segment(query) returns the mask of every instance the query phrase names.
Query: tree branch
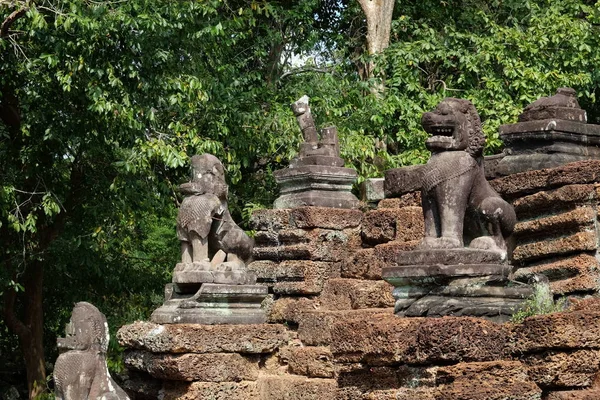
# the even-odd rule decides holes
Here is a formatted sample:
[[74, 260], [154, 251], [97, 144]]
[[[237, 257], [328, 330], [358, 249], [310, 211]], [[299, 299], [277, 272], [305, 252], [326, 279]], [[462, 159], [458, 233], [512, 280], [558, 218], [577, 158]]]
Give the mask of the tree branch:
[[14, 306], [17, 295], [16, 289], [12, 288], [8, 288], [4, 294], [4, 300], [3, 315], [6, 326], [20, 338], [20, 339], [26, 336], [31, 334], [30, 329], [20, 320], [17, 317], [14, 310]]
[[306, 68], [301, 68], [288, 71], [281, 75], [279, 79], [282, 80], [287, 77], [293, 75], [295, 75], [308, 72], [327, 73], [331, 73], [333, 69], [329, 68], [322, 68], [308, 67], [304, 67]]
[[8, 36], [9, 30], [12, 24], [18, 19], [25, 15], [25, 13], [30, 9], [27, 7], [25, 7], [18, 10], [13, 11], [4, 21], [0, 27], [0, 38], [4, 38], [4, 37]]

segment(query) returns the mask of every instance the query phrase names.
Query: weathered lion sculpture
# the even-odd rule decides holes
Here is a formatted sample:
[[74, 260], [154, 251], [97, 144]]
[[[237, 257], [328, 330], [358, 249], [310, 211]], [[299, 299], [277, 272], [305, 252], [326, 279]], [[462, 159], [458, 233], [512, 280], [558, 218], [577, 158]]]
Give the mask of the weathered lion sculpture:
[[471, 239], [469, 247], [506, 252], [506, 238], [512, 233], [516, 220], [514, 209], [493, 190], [485, 178], [483, 166], [483, 152], [485, 140], [481, 127], [481, 121], [473, 104], [467, 100], [446, 97], [432, 112], [423, 113], [422, 122], [423, 129], [432, 136], [425, 143], [432, 154], [430, 159], [424, 168], [422, 178], [422, 201], [425, 220], [425, 236], [419, 248], [457, 248], [464, 247], [464, 241]]
[[[244, 231], [235, 224], [229, 212], [227, 200], [228, 194], [228, 187], [225, 180], [225, 173], [223, 165], [214, 155], [204, 154], [191, 157], [192, 169], [192, 181], [179, 186], [181, 191], [186, 196], [180, 207], [177, 219], [177, 232], [181, 245], [182, 259], [175, 271], [199, 268], [203, 269], [209, 268], [211, 260], [214, 268], [216, 264], [234, 269], [239, 269], [244, 267], [246, 261], [250, 258], [253, 246], [253, 242]], [[216, 260], [215, 255], [220, 252], [221, 256]]]
[[92, 304], [85, 302], [79, 302], [74, 307], [70, 321], [66, 328], [66, 337], [57, 339], [57, 346], [61, 353], [57, 359], [54, 370], [55, 394], [57, 400], [129, 400], [127, 394], [117, 385], [108, 372], [106, 360], [109, 338], [108, 327], [105, 316]]

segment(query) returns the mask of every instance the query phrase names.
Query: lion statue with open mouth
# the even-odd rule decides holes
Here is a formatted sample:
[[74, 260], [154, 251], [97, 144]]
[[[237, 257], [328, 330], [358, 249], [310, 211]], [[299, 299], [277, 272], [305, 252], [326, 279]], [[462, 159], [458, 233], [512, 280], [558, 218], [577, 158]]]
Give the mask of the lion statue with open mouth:
[[462, 248], [467, 240], [470, 248], [507, 252], [506, 238], [512, 233], [516, 220], [514, 209], [495, 192], [485, 178], [483, 163], [483, 153], [485, 138], [481, 128], [481, 121], [473, 104], [468, 100], [452, 98], [446, 98], [431, 112], [424, 113], [422, 119], [422, 127], [431, 136], [426, 142], [426, 146], [432, 154], [422, 173], [422, 202], [425, 221], [425, 236], [420, 245], [421, 249], [440, 248]]

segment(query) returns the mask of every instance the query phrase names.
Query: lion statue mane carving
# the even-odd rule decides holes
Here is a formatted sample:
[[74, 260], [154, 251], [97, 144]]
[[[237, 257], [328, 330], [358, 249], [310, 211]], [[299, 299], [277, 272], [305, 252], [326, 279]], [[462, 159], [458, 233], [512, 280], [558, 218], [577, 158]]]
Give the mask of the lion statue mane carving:
[[57, 400], [129, 400], [127, 394], [117, 385], [108, 372], [106, 360], [106, 354], [108, 347], [109, 335], [106, 317], [92, 304], [85, 302], [79, 302], [74, 307], [70, 321], [66, 327], [66, 338], [57, 338], [57, 344], [60, 354], [56, 361], [54, 370], [55, 394]]
[[218, 266], [234, 269], [242, 269], [251, 256], [253, 241], [233, 220], [228, 209], [228, 187], [226, 183], [224, 167], [218, 158], [210, 154], [196, 155], [191, 158], [192, 170], [192, 180], [180, 186], [180, 191], [186, 196], [180, 207], [177, 219], [177, 232], [181, 245], [182, 260], [175, 271], [199, 268], [213, 269]]
[[469, 248], [507, 252], [506, 238], [512, 233], [517, 219], [513, 207], [501, 198], [489, 184], [485, 178], [483, 163], [483, 153], [485, 139], [477, 111], [470, 101], [462, 99], [446, 98], [431, 112], [423, 113], [422, 126], [431, 137], [425, 143], [432, 154], [422, 173], [422, 202], [425, 221], [425, 236], [420, 245], [421, 249], [436, 248], [463, 248], [465, 241], [470, 240]]

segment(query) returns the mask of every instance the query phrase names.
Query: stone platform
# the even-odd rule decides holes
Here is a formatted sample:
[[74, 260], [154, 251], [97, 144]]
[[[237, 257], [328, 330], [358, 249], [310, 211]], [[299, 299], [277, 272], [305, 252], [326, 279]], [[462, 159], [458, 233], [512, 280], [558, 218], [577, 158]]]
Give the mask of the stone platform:
[[265, 313], [261, 308], [261, 303], [268, 294], [268, 288], [260, 285], [236, 285], [204, 283], [196, 286], [197, 291], [190, 285], [180, 285], [174, 283], [165, 285], [165, 303], [151, 314], [151, 322], [163, 324], [181, 323], [204, 324], [260, 324], [266, 321]]
[[405, 317], [471, 316], [481, 317], [499, 322], [507, 321], [525, 299], [533, 294], [532, 287], [510, 281], [512, 266], [506, 263], [506, 255], [498, 252], [465, 248], [458, 249], [439, 249], [417, 250], [398, 253], [395, 257], [395, 265], [382, 268], [382, 278], [395, 287], [393, 295], [396, 300], [395, 307], [396, 315]]

